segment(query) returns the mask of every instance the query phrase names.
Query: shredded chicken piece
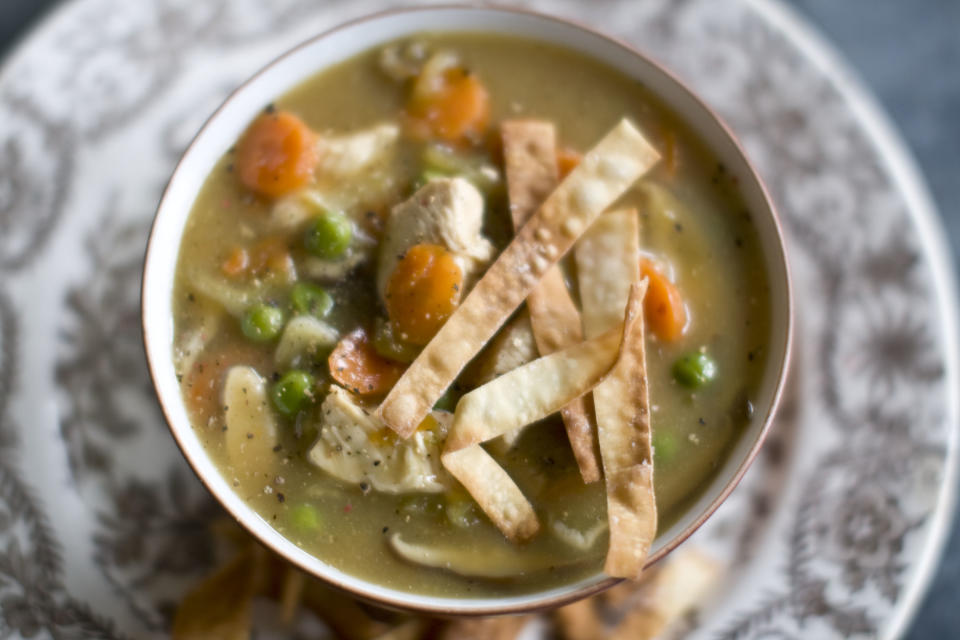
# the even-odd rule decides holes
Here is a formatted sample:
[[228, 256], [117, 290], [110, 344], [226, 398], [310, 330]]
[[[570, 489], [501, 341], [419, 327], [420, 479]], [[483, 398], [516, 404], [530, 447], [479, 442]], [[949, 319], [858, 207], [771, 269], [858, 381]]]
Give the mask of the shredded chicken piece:
[[373, 409], [364, 408], [349, 391], [337, 385], [331, 385], [328, 395], [320, 407], [320, 430], [318, 438], [308, 453], [308, 460], [328, 473], [346, 482], [356, 484], [367, 483], [375, 490], [387, 493], [419, 492], [430, 493], [444, 492], [452, 481], [442, 466], [440, 455], [450, 416], [447, 412], [433, 412], [432, 417], [432, 428], [422, 429], [406, 440], [399, 440], [376, 416]]
[[377, 290], [384, 297], [392, 273], [405, 252], [414, 245], [424, 243], [441, 245], [452, 253], [463, 274], [465, 283], [470, 283], [478, 275], [493, 256], [494, 248], [481, 232], [484, 205], [482, 196], [470, 182], [461, 178], [438, 178], [428, 182], [408, 199], [394, 207], [387, 221], [381, 244], [377, 276]]

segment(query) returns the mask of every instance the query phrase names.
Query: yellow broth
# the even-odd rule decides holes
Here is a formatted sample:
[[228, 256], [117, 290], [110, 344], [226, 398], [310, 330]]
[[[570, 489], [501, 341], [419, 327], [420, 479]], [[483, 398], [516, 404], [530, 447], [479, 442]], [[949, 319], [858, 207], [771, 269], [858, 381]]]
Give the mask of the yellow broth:
[[[669, 345], [648, 337], [647, 359], [654, 429], [656, 494], [661, 531], [682, 514], [707, 485], [750, 420], [749, 404], [765, 368], [770, 316], [768, 289], [756, 233], [735, 185], [722, 166], [681, 121], [640, 84], [581, 54], [527, 40], [480, 34], [429, 34], [419, 38], [434, 49], [451, 49], [486, 86], [491, 98], [491, 131], [502, 118], [521, 117], [548, 119], [557, 125], [559, 145], [585, 151], [622, 117], [630, 117], [660, 150], [673, 138], [678, 169], [672, 177], [663, 162], [622, 198], [640, 211], [642, 249], [672, 267], [671, 276], [682, 292], [691, 322], [683, 339]], [[292, 420], [279, 419], [280, 441], [274, 468], [266, 474], [227, 459], [221, 417], [195, 418], [195, 427], [211, 457], [244, 500], [280, 533], [320, 559], [352, 575], [408, 592], [463, 597], [528, 593], [569, 583], [598, 571], [606, 548], [604, 536], [589, 552], [575, 549], [553, 536], [549, 523], [557, 519], [582, 532], [606, 517], [602, 482], [583, 485], [558, 416], [528, 427], [514, 450], [495, 454], [534, 505], [544, 527], [525, 548], [555, 557], [555, 568], [505, 580], [470, 579], [444, 571], [419, 567], [398, 559], [387, 546], [386, 537], [399, 531], [405, 540], [453, 545], [473, 553], [510, 544], [474, 505], [454, 525], [446, 505], [469, 503], [466, 493], [389, 495], [345, 484], [308, 463], [304, 456], [316, 435], [314, 408], [299, 421], [299, 436]], [[275, 344], [253, 345], [242, 335], [237, 318], [205, 299], [194, 278], [222, 279], [221, 265], [232, 247], [264, 233], [262, 219], [271, 202], [250, 194], [235, 176], [233, 152], [226, 154], [207, 179], [194, 206], [180, 248], [174, 297], [176, 337], [181, 350], [183, 338], [212, 316], [223, 316], [212, 338], [196, 353], [179, 354], [200, 361], [244, 344], [238, 357], [268, 379], [276, 377], [272, 355]], [[349, 132], [383, 120], [398, 121], [408, 88], [386, 77], [378, 67], [378, 51], [369, 51], [315, 76], [275, 101], [275, 107], [296, 113], [316, 132]], [[383, 313], [373, 285], [374, 265], [367, 265], [327, 288], [336, 303], [327, 321], [343, 334]], [[404, 139], [389, 169], [396, 183], [383, 202], [370, 203], [371, 209], [384, 210], [407, 197], [420, 170], [418, 143]], [[695, 393], [676, 383], [671, 370], [676, 358], [704, 346], [719, 366], [717, 380]], [[509, 240], [510, 230], [503, 192], [487, 198], [484, 230], [499, 249]], [[316, 530], [305, 531], [294, 524], [291, 514], [301, 504], [313, 505], [319, 514]], [[256, 295], [282, 301], [290, 284], [266, 285]], [[181, 370], [185, 394], [197, 393], [196, 379]], [[288, 239], [296, 263], [304, 258], [297, 235]], [[219, 380], [214, 378], [208, 393], [220, 393]], [[314, 372], [324, 380], [323, 365]]]

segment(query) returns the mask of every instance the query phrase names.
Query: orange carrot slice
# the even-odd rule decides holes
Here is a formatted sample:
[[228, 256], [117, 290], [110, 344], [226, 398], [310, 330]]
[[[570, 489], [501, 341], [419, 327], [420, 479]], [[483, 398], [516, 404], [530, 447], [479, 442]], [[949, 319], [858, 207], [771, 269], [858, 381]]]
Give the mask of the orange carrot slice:
[[248, 252], [242, 247], [238, 246], [233, 248], [221, 264], [221, 269], [224, 274], [233, 278], [238, 278], [246, 273], [250, 263], [250, 258]]
[[453, 255], [442, 246], [430, 244], [419, 244], [409, 248], [396, 266], [388, 284], [385, 297], [387, 310], [392, 322], [405, 341], [420, 345], [427, 344], [455, 309], [460, 300], [463, 281], [462, 271], [455, 261]]
[[564, 147], [557, 151], [557, 166], [560, 180], [563, 179], [579, 165], [582, 159], [582, 154], [568, 147]]
[[407, 106], [407, 112], [411, 119], [415, 129], [424, 130], [433, 136], [449, 142], [461, 142], [471, 139], [475, 140], [481, 137], [486, 129], [490, 115], [490, 102], [488, 92], [477, 76], [461, 68], [451, 68], [446, 70], [423, 90], [414, 91]]
[[188, 411], [195, 425], [207, 426], [220, 411], [222, 387], [226, 371], [232, 366], [240, 364], [256, 364], [264, 358], [257, 349], [248, 345], [232, 345], [202, 356], [196, 360], [192, 367], [184, 376], [182, 386]]
[[659, 339], [666, 341], [674, 341], [683, 335], [687, 322], [686, 310], [679, 289], [663, 274], [656, 267], [650, 260], [643, 259], [640, 263], [641, 274], [649, 279], [649, 286], [644, 301], [644, 311], [651, 330]]
[[364, 329], [358, 328], [342, 338], [329, 357], [328, 362], [331, 375], [341, 385], [360, 395], [383, 395], [392, 388], [403, 372], [405, 367], [396, 362], [382, 357], [375, 350], [368, 335]]
[[244, 134], [236, 149], [236, 164], [239, 176], [244, 185], [258, 194], [273, 197], [278, 197], [299, 189], [309, 181], [318, 159], [315, 134], [299, 118], [288, 112], [265, 113], [257, 118]]

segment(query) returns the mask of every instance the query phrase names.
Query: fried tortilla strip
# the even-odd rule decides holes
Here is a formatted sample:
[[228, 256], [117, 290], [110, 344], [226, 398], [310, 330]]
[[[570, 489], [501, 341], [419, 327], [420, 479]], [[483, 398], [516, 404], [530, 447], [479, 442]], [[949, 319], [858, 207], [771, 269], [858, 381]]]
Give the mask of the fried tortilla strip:
[[[501, 132], [511, 214], [515, 230], [519, 230], [540, 204], [545, 201], [558, 183], [556, 156], [555, 126], [547, 121], [518, 120], [503, 122]], [[527, 303], [536, 344], [541, 355], [546, 355], [583, 340], [580, 314], [570, 295], [559, 267], [555, 265], [547, 270], [540, 282], [527, 298]], [[596, 436], [584, 398], [577, 398], [563, 408], [561, 413], [574, 455], [585, 484], [601, 478]]]
[[[634, 322], [627, 322], [619, 359], [611, 372], [593, 391], [601, 455], [606, 483], [610, 541], [605, 570], [611, 576], [637, 579], [642, 571], [650, 545], [656, 533], [657, 517], [654, 497], [650, 415], [644, 347], [643, 315], [641, 310]], [[588, 337], [607, 330], [618, 321], [629, 302], [646, 291], [647, 281], [638, 284], [639, 221], [635, 210], [626, 209], [607, 213], [599, 217], [580, 241], [575, 251], [581, 287], [584, 329]]]
[[539, 531], [539, 523], [532, 506], [504, 469], [479, 445], [475, 445], [441, 455], [444, 466], [468, 491], [491, 520], [509, 540], [516, 542], [521, 542], [529, 539]]
[[251, 601], [261, 585], [264, 575], [266, 556], [262, 548], [250, 546], [239, 553], [227, 564], [201, 582], [188, 593], [178, 607], [172, 624], [171, 637], [175, 640], [203, 640], [209, 638], [221, 638], [225, 640], [248, 640], [251, 633]]
[[639, 219], [635, 209], [620, 209], [602, 214], [584, 234], [574, 249], [582, 308], [582, 320], [585, 337], [592, 338], [600, 335], [623, 322], [624, 311], [631, 287], [639, 278]]
[[717, 581], [722, 567], [717, 562], [700, 551], [686, 546], [672, 554], [660, 565], [644, 573], [641, 582], [624, 582], [598, 595], [555, 610], [553, 616], [557, 624], [559, 636], [565, 640], [593, 640], [600, 637], [615, 640], [651, 640], [664, 637], [664, 633], [693, 607], [703, 601]]
[[523, 227], [440, 330], [390, 391], [379, 410], [381, 419], [402, 437], [410, 436], [457, 375], [533, 290], [545, 272], [562, 257], [596, 217], [618, 198], [658, 160], [659, 156], [633, 124], [624, 119], [609, 132], [557, 188]]
[[524, 630], [534, 617], [530, 615], [522, 616], [504, 616], [454, 620], [447, 622], [439, 633], [435, 636], [435, 640], [515, 640], [525, 634]]
[[461, 450], [486, 441], [546, 417], [596, 386], [613, 367], [621, 348], [622, 328], [616, 327], [603, 335], [540, 358], [515, 369], [464, 395], [457, 404], [452, 425], [445, 444], [445, 453]]
[[520, 367], [463, 396], [457, 406], [442, 458], [445, 468], [460, 481], [488, 516], [510, 540], [521, 541], [538, 531], [539, 525], [531, 506], [510, 477], [481, 447], [481, 443], [548, 416], [590, 390], [615, 368], [619, 353], [633, 348], [624, 341], [635, 336], [631, 326], [643, 321], [635, 310], [641, 305], [644, 291], [637, 289], [628, 306], [624, 327], [614, 329], [598, 337], [550, 354]]

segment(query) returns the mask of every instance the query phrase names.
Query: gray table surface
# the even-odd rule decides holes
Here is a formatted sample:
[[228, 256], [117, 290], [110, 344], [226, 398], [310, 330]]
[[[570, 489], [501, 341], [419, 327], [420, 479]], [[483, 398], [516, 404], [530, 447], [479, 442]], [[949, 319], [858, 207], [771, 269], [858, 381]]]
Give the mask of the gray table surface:
[[[954, 254], [960, 253], [960, 0], [786, 0], [825, 33], [859, 72], [891, 116], [918, 160], [941, 212]], [[907, 638], [911, 640], [960, 638], [960, 522], [956, 521], [940, 567]], [[4, 53], [56, 0], [0, 0], [0, 56]]]

